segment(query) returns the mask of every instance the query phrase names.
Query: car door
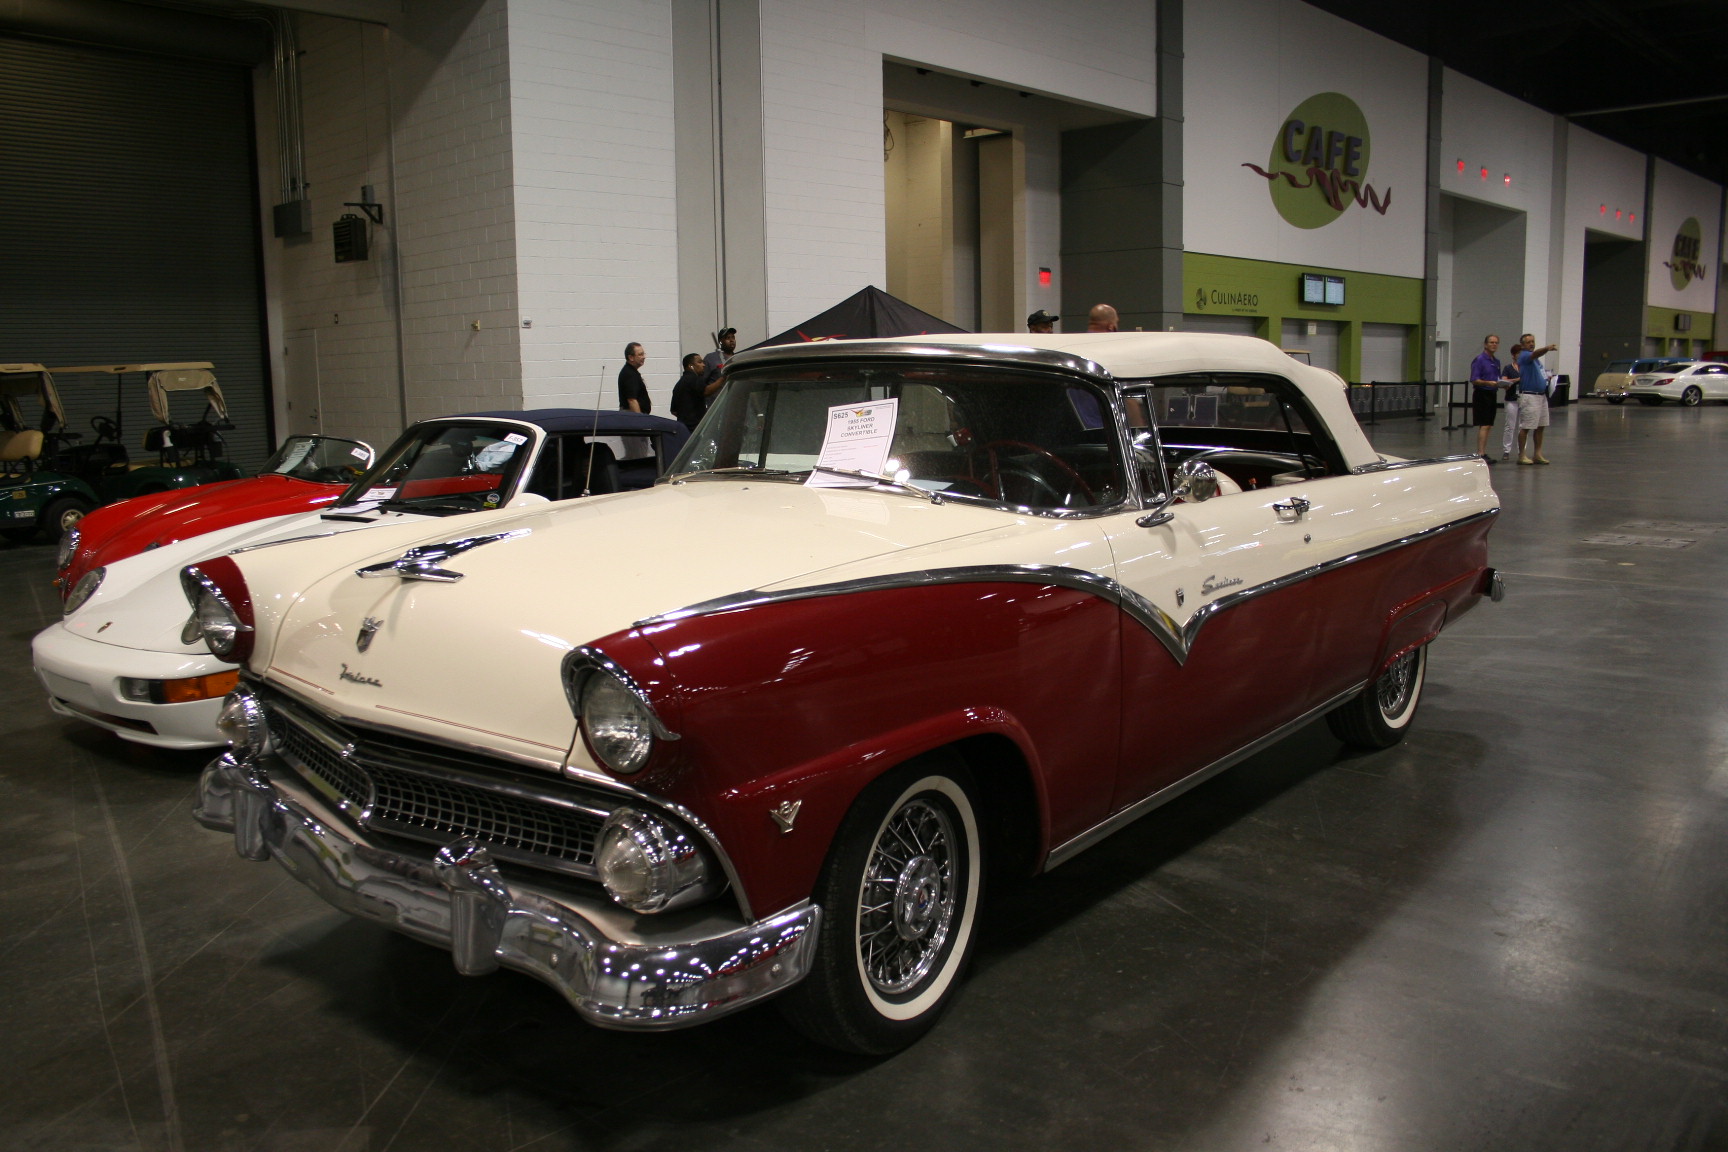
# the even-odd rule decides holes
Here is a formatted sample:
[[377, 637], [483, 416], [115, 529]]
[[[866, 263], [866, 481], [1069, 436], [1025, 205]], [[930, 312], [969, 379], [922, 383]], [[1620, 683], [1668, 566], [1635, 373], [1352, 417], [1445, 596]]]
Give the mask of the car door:
[[1335, 629], [1335, 590], [1309, 577], [1324, 560], [1347, 554], [1361, 522], [1362, 478], [1352, 477], [1296, 387], [1276, 377], [1210, 374], [1160, 379], [1124, 389], [1144, 485], [1156, 488], [1184, 460], [1206, 465], [1222, 477], [1220, 494], [1202, 500], [1195, 491], [1157, 513], [1114, 516], [1106, 526], [1120, 582], [1153, 624], [1124, 625], [1122, 763], [1114, 805], [1123, 809], [1306, 714], [1339, 688], [1341, 662], [1363, 667], [1372, 657], [1368, 630]]
[[1712, 399], [1728, 399], [1728, 364], [1711, 363], [1700, 366], [1694, 373], [1705, 397]]

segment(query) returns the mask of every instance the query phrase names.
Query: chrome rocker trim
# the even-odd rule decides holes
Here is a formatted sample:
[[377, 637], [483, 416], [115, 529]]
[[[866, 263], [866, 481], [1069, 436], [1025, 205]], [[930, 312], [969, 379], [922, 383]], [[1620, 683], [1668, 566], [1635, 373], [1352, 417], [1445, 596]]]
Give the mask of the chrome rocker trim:
[[1044, 872], [1052, 869], [1159, 807], [1218, 774], [1280, 741], [1362, 692], [1367, 686], [1365, 682], [1356, 685], [1290, 721], [1264, 736], [1146, 797], [1051, 850], [1043, 867]]
[[1157, 605], [1112, 578], [1088, 570], [1042, 564], [965, 566], [907, 572], [773, 591], [753, 590], [725, 596], [634, 622], [636, 629], [650, 629], [693, 617], [798, 600], [891, 589], [949, 584], [1010, 582], [1066, 587], [1093, 594], [1116, 605], [1155, 636], [1179, 665], [1184, 664], [1206, 622], [1220, 612], [1254, 598], [1271, 593], [1353, 563], [1379, 556], [1427, 537], [1471, 524], [1500, 513], [1497, 507], [1319, 563], [1253, 587], [1237, 590], [1197, 608], [1184, 624], [1177, 621]]
[[314, 797], [291, 790], [228, 751], [212, 762], [203, 772], [194, 817], [207, 828], [233, 832], [238, 855], [256, 861], [272, 859], [337, 909], [449, 950], [459, 973], [478, 976], [502, 967], [524, 972], [554, 987], [587, 1021], [606, 1028], [659, 1031], [703, 1022], [779, 992], [807, 975], [823, 913], [808, 900], [763, 920], [716, 932], [697, 923], [688, 938], [668, 925], [665, 937], [619, 940], [602, 925], [627, 919], [652, 931], [655, 917], [634, 917], [603, 900], [537, 890], [506, 879], [483, 847], [467, 837], [456, 839], [428, 860], [369, 843], [323, 812]]

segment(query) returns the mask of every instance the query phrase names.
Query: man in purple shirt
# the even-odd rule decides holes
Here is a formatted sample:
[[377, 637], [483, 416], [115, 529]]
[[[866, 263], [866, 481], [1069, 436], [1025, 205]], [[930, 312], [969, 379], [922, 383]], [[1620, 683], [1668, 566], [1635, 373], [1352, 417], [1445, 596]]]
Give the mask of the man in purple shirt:
[[1478, 452], [1490, 465], [1495, 461], [1485, 453], [1499, 404], [1501, 366], [1496, 354], [1501, 339], [1496, 335], [1490, 334], [1484, 338], [1483, 350], [1473, 361], [1470, 368], [1473, 420], [1478, 432]]

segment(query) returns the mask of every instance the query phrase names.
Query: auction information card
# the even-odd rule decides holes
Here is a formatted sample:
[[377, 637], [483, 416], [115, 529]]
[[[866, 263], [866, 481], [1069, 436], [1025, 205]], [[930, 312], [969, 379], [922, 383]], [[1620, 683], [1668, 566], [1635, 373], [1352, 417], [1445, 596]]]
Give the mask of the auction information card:
[[[821, 466], [875, 474], [882, 473], [892, 446], [897, 419], [898, 399], [890, 398], [857, 405], [830, 406], [823, 445], [816, 464]], [[823, 472], [818, 469], [812, 471], [805, 484], [819, 487], [870, 486], [873, 481]]]

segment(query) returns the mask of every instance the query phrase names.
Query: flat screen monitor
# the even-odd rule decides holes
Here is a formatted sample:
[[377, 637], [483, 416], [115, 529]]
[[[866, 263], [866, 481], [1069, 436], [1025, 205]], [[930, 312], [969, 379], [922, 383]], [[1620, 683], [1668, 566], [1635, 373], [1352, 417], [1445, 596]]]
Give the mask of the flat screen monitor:
[[1303, 273], [1301, 277], [1301, 299], [1303, 304], [1320, 304], [1325, 303], [1325, 278], [1319, 274]]
[[1324, 286], [1324, 303], [1328, 305], [1345, 305], [1345, 281], [1343, 277], [1326, 276]]

